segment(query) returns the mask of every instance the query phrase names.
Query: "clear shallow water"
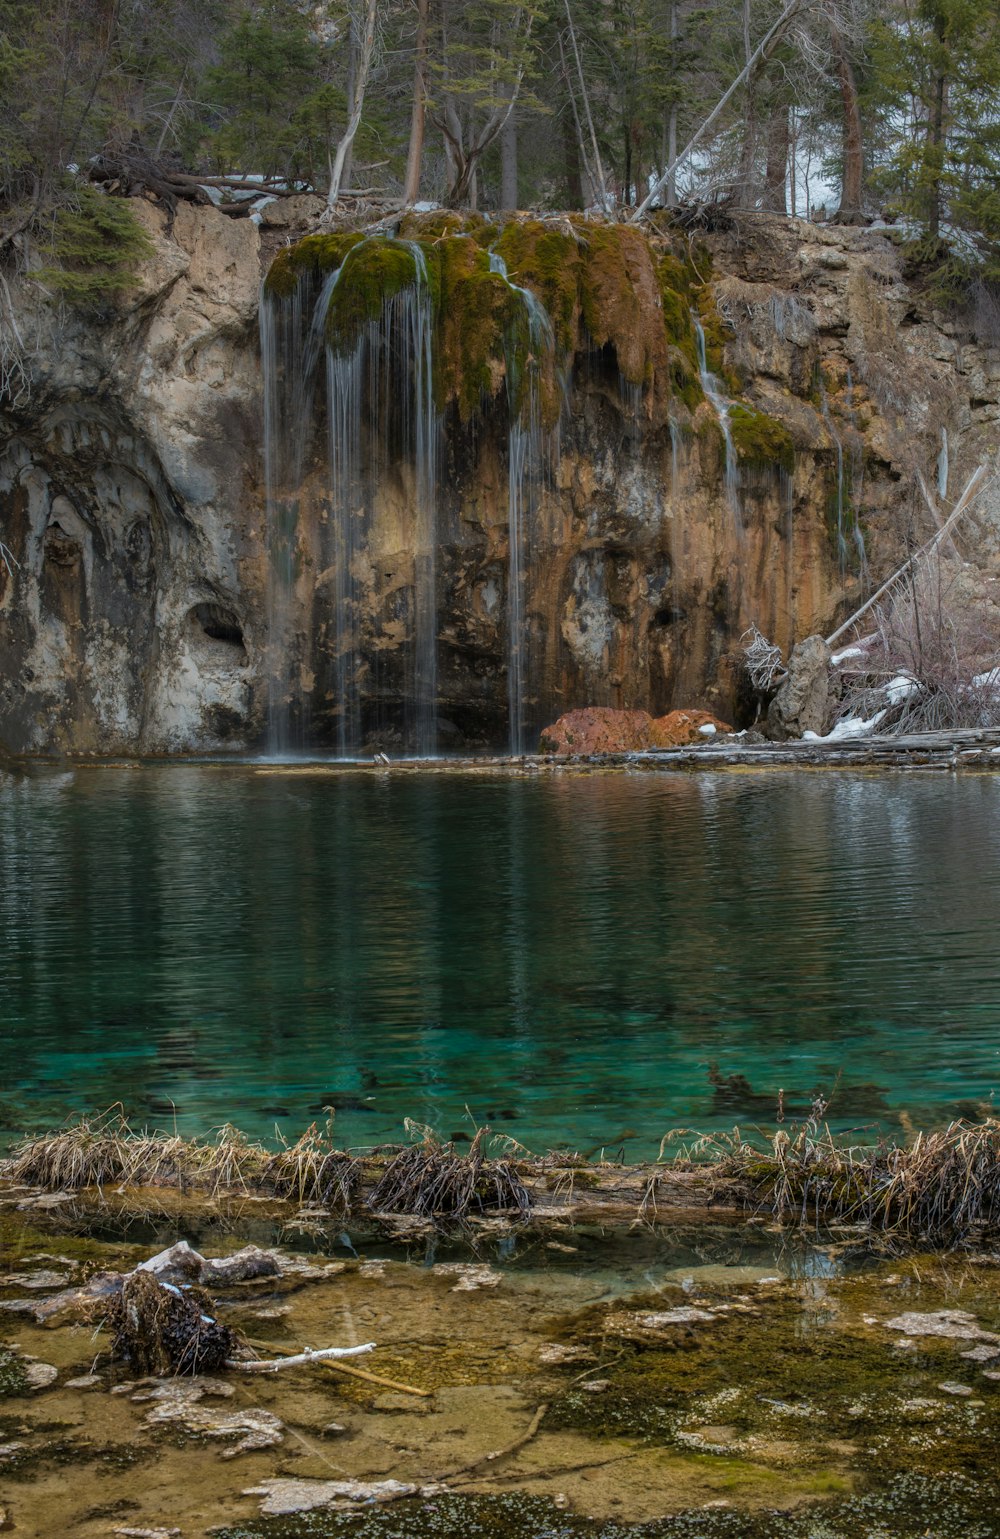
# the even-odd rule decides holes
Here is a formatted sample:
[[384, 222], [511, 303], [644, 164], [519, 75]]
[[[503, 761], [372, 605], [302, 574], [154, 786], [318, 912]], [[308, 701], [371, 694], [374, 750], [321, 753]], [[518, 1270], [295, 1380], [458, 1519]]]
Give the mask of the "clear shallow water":
[[401, 1137], [405, 1115], [452, 1135], [483, 1121], [537, 1149], [562, 1145], [651, 1157], [666, 1130], [773, 1121], [777, 1088], [795, 1109], [823, 1090], [836, 1126], [928, 1124], [987, 1103], [1000, 1082], [1000, 780], [800, 773], [571, 775], [540, 778], [316, 772], [269, 767], [171, 766], [87, 769], [35, 779], [0, 792], [0, 1138], [121, 1100], [130, 1116], [157, 1124], [198, 1133], [229, 1119], [252, 1134], [294, 1136], [332, 1101], [338, 1141], [360, 1145]]

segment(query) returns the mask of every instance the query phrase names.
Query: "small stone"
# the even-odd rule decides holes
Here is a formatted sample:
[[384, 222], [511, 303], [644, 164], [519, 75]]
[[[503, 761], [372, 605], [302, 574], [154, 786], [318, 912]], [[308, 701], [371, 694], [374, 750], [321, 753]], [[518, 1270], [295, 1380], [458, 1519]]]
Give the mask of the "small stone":
[[164, 1528], [160, 1527], [152, 1528], [127, 1526], [129, 1527], [115, 1527], [113, 1533], [126, 1539], [176, 1539], [181, 1533], [180, 1528]]
[[593, 1393], [598, 1393], [607, 1389], [610, 1384], [610, 1380], [606, 1379], [584, 1381], [577, 1387], [582, 1391]]
[[553, 1499], [553, 1505], [560, 1510], [567, 1510], [571, 1504], [569, 1498], [565, 1493], [559, 1492]]
[[463, 1263], [438, 1263], [432, 1269], [434, 1274], [440, 1276], [454, 1275], [459, 1279], [451, 1291], [474, 1291], [486, 1287], [496, 1287], [502, 1280], [501, 1274], [485, 1264]]
[[946, 1381], [937, 1386], [941, 1391], [953, 1396], [968, 1397], [973, 1394], [973, 1390], [968, 1386], [952, 1381]]
[[97, 1373], [90, 1373], [66, 1380], [64, 1386], [65, 1388], [85, 1390], [103, 1388], [103, 1381]]
[[33, 1273], [16, 1273], [0, 1278], [0, 1286], [5, 1288], [18, 1287], [41, 1290], [60, 1288], [65, 1286], [68, 1280], [68, 1273], [50, 1270], [40, 1270]]
[[694, 1307], [679, 1307], [671, 1310], [643, 1315], [639, 1319], [638, 1324], [647, 1329], [657, 1330], [676, 1325], [684, 1325], [705, 1322], [714, 1323], [716, 1318], [715, 1314], [705, 1309]]
[[43, 1389], [49, 1386], [58, 1379], [58, 1369], [52, 1365], [41, 1362], [29, 1362], [24, 1369], [24, 1373], [29, 1386], [34, 1389]]
[[976, 1362], [989, 1362], [1000, 1357], [1000, 1347], [987, 1343], [983, 1343], [960, 1354], [961, 1358]]
[[546, 1343], [539, 1350], [538, 1357], [540, 1362], [547, 1365], [556, 1365], [570, 1363], [594, 1361], [594, 1354], [581, 1347], [564, 1345], [559, 1343]]
[[346, 1434], [349, 1430], [347, 1426], [336, 1421], [332, 1421], [324, 1426], [321, 1430], [323, 1435], [331, 1437], [338, 1437]]
[[260, 1513], [264, 1516], [286, 1516], [294, 1513], [347, 1506], [354, 1503], [371, 1503], [382, 1498], [429, 1494], [440, 1488], [429, 1487], [423, 1489], [391, 1479], [371, 1482], [357, 1480], [329, 1481], [306, 1479], [273, 1479], [244, 1490], [243, 1495], [263, 1497]]
[[16, 1457], [18, 1452], [27, 1447], [27, 1444], [22, 1441], [13, 1441], [5, 1444], [0, 1444], [0, 1462], [6, 1462]]

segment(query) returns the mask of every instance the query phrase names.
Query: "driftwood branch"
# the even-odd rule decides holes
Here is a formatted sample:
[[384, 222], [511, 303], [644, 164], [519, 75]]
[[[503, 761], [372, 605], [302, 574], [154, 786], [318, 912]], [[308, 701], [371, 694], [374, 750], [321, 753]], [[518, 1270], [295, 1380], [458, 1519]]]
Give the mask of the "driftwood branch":
[[330, 1363], [330, 1359], [338, 1359], [366, 1354], [374, 1350], [376, 1343], [370, 1343], [348, 1348], [331, 1347], [322, 1349], [306, 1349], [300, 1353], [266, 1360], [261, 1359], [245, 1361], [231, 1358], [226, 1360], [226, 1367], [232, 1369], [250, 1373], [276, 1372], [280, 1370], [317, 1362]]
[[494, 1464], [513, 1455], [534, 1438], [549, 1408], [549, 1404], [545, 1403], [538, 1406], [526, 1431], [505, 1447], [487, 1453], [437, 1478], [437, 1483], [447, 1483], [472, 1472], [487, 1464]]

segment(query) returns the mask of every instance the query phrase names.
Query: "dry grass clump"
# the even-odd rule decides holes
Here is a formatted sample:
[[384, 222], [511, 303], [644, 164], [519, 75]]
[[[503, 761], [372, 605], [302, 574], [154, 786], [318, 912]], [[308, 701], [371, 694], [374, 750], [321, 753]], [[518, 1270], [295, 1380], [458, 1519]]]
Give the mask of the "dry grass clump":
[[54, 1190], [125, 1184], [184, 1184], [184, 1177], [192, 1171], [194, 1146], [178, 1136], [132, 1131], [120, 1106], [94, 1118], [83, 1117], [64, 1129], [35, 1138], [24, 1140], [15, 1147], [6, 1173], [11, 1180]]
[[752, 1202], [767, 1206], [781, 1220], [820, 1223], [838, 1221], [860, 1224], [883, 1235], [937, 1247], [963, 1246], [1000, 1234], [1000, 1120], [990, 1118], [979, 1124], [957, 1121], [940, 1131], [919, 1135], [909, 1147], [883, 1140], [863, 1147], [839, 1144], [828, 1128], [810, 1120], [793, 1136], [779, 1129], [763, 1149], [743, 1139], [740, 1132], [700, 1140], [686, 1151], [687, 1156], [709, 1157], [718, 1176], [740, 1181]]
[[447, 1217], [458, 1221], [474, 1214], [513, 1214], [526, 1219], [530, 1212], [530, 1198], [511, 1160], [485, 1158], [483, 1150], [490, 1128], [484, 1127], [478, 1130], [466, 1157], [456, 1154], [452, 1145], [443, 1145], [425, 1128], [420, 1142], [401, 1151], [389, 1164], [368, 1200], [368, 1206], [376, 1213], [404, 1213], [428, 1218]]
[[348, 1214], [359, 1194], [361, 1182], [360, 1163], [349, 1154], [333, 1148], [329, 1136], [321, 1133], [314, 1122], [294, 1145], [282, 1149], [269, 1157], [262, 1173], [262, 1184], [277, 1197], [287, 1198], [302, 1204], [318, 1204], [337, 1213]]
[[74, 1190], [108, 1186], [170, 1186], [218, 1194], [224, 1192], [263, 1193], [300, 1202], [319, 1204], [338, 1212], [347, 1212], [361, 1182], [356, 1160], [333, 1147], [329, 1126], [324, 1134], [313, 1123], [296, 1143], [273, 1152], [226, 1123], [211, 1142], [131, 1128], [119, 1106], [96, 1118], [85, 1117], [56, 1132], [25, 1140], [16, 1146], [4, 1172], [10, 1180], [51, 1190]]

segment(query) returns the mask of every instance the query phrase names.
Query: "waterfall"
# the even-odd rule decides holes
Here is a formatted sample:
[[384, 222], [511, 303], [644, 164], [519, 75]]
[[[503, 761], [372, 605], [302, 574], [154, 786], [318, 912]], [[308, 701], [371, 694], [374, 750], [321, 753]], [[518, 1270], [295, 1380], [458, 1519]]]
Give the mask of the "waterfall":
[[671, 469], [670, 492], [671, 503], [673, 504], [676, 499], [679, 482], [679, 464], [681, 440], [681, 429], [677, 419], [670, 415], [668, 420], [671, 448]]
[[326, 350], [329, 477], [330, 502], [334, 518], [332, 531], [333, 605], [332, 667], [338, 754], [341, 758], [356, 757], [361, 745], [360, 668], [360, 617], [357, 587], [357, 559], [361, 548], [364, 516], [361, 434], [364, 383], [365, 341], [360, 339], [352, 354], [341, 356]]
[[845, 494], [844, 454], [842, 440], [834, 427], [825, 387], [821, 379], [820, 384], [821, 412], [831, 440], [835, 449], [837, 473], [836, 498], [836, 534], [838, 558], [842, 583], [845, 576], [847, 560], [847, 547], [844, 530]]
[[[853, 402], [853, 377], [849, 367], [846, 376], [845, 404], [852, 437], [850, 471], [852, 500], [856, 509], [862, 505], [864, 480], [864, 456], [863, 451], [864, 439], [857, 426]], [[859, 577], [863, 591], [867, 591], [870, 585], [865, 541], [859, 518], [856, 511], [853, 523], [853, 535], [858, 561]]]
[[[307, 270], [287, 296], [262, 293], [260, 319], [264, 396], [264, 457], [270, 561], [268, 587], [269, 665], [268, 748], [274, 754], [306, 746], [296, 728], [307, 716], [300, 698], [304, 687], [328, 712], [337, 753], [346, 759], [360, 754], [379, 708], [379, 677], [366, 675], [366, 660], [372, 656], [365, 612], [375, 505], [392, 466], [408, 464], [414, 581], [406, 624], [407, 655], [402, 728], [405, 743], [420, 757], [437, 751], [439, 471], [441, 424], [434, 393], [434, 302], [424, 252], [418, 243], [373, 236], [352, 246], [341, 265], [322, 282]], [[526, 586], [546, 471], [558, 444], [558, 430], [543, 430], [539, 358], [554, 359], [554, 331], [538, 296], [510, 280], [501, 256], [490, 252], [489, 269], [519, 297], [520, 312], [504, 341], [508, 410], [508, 704], [511, 753], [524, 753], [530, 664]], [[403, 248], [413, 257], [414, 277], [334, 347], [327, 342], [328, 316], [340, 282], [349, 283], [356, 253], [375, 240]], [[327, 422], [324, 513], [306, 529], [299, 529], [299, 500], [306, 475], [313, 477], [314, 400], [320, 376], [325, 382]], [[315, 594], [296, 590], [313, 571]], [[315, 635], [310, 629], [310, 603], [316, 612]]]
[[946, 499], [948, 495], [949, 475], [949, 443], [947, 427], [941, 427], [941, 449], [938, 457], [937, 466], [938, 491], [941, 499]]
[[437, 450], [440, 428], [433, 392], [433, 308], [423, 250], [414, 242], [401, 242], [414, 258], [414, 282], [383, 303], [380, 314], [363, 325], [349, 353], [336, 351], [326, 344], [327, 315], [333, 294], [354, 253], [368, 241], [359, 243], [316, 292], [316, 279], [303, 274], [290, 297], [262, 294], [260, 318], [264, 398], [264, 455], [270, 561], [268, 591], [269, 656], [268, 749], [276, 754], [293, 747], [293, 711], [301, 660], [295, 657], [292, 623], [298, 534], [298, 500], [313, 423], [313, 409], [320, 358], [325, 354], [329, 517], [316, 532], [320, 570], [331, 584], [332, 613], [321, 656], [310, 660], [322, 692], [329, 696], [338, 755], [357, 757], [364, 742], [361, 562], [369, 538], [375, 492], [392, 442], [413, 465], [414, 574], [405, 736], [418, 756], [434, 756], [437, 745]]
[[700, 318], [692, 311], [692, 320], [696, 336], [701, 388], [714, 410], [723, 436], [725, 451], [725, 483], [727, 499], [734, 519], [737, 534], [742, 536], [743, 530], [739, 491], [739, 472], [732, 434], [729, 409], [730, 403], [722, 391], [717, 377], [708, 369], [705, 334]]
[[[511, 336], [505, 345], [508, 403], [511, 416], [508, 431], [508, 687], [509, 750], [512, 757], [522, 756], [526, 745], [526, 700], [529, 664], [529, 640], [526, 603], [526, 573], [530, 559], [530, 537], [535, 527], [547, 456], [542, 428], [537, 363], [529, 363], [524, 396], [517, 400], [522, 380], [518, 343], [524, 340]], [[530, 354], [553, 350], [554, 338], [549, 315], [535, 293], [510, 281], [503, 257], [493, 250], [489, 252], [490, 270], [522, 297]]]
[[267, 749], [271, 755], [286, 753], [293, 747], [292, 704], [296, 661], [290, 631], [296, 560], [298, 503], [296, 494], [301, 483], [307, 442], [310, 436], [317, 364], [324, 344], [324, 324], [329, 299], [340, 271], [328, 275], [315, 302], [308, 281], [300, 280], [292, 294], [283, 298], [262, 290], [259, 309], [264, 411], [264, 468], [268, 551], [267, 596], [268, 632], [267, 663]]

